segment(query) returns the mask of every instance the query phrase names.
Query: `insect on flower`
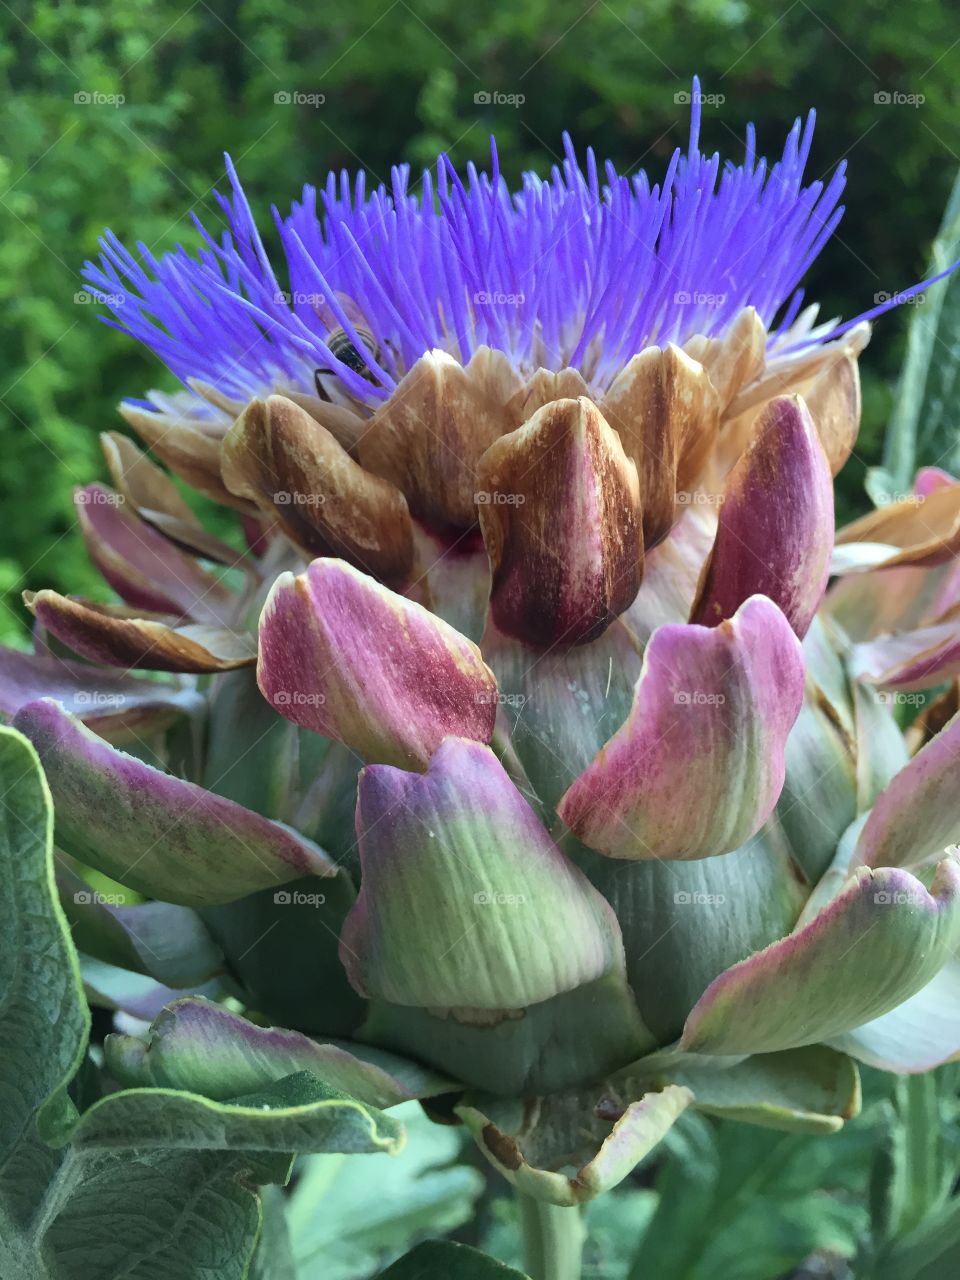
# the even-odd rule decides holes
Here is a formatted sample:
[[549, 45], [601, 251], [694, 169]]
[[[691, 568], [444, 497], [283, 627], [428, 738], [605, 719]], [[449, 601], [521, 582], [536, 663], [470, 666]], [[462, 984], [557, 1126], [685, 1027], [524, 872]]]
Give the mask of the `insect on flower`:
[[[337, 296], [338, 310], [349, 325], [349, 330], [337, 323], [337, 319], [328, 304], [319, 305], [316, 310], [321, 320], [330, 327], [325, 336], [325, 342], [331, 356], [337, 363], [370, 382], [376, 384], [377, 378], [371, 367], [380, 363], [382, 353], [376, 339], [370, 330], [356, 304], [343, 293]], [[330, 398], [323, 384], [323, 378], [336, 376], [334, 367], [319, 368], [314, 371], [314, 378], [317, 394], [326, 401]]]

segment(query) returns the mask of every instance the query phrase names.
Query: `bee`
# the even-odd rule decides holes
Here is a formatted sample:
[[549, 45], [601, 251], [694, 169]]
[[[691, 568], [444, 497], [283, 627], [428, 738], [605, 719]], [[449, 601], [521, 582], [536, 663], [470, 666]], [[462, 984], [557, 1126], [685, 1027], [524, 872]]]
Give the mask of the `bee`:
[[[326, 336], [325, 340], [330, 352], [337, 360], [368, 381], [376, 383], [377, 379], [368, 366], [364, 356], [353, 341], [341, 327]], [[356, 334], [375, 362], [380, 363], [382, 353], [373, 335], [367, 330], [355, 326]], [[315, 378], [333, 374], [333, 369], [316, 369]]]
[[[333, 327], [335, 321], [327, 307], [317, 309], [322, 320], [332, 326], [324, 339], [332, 356], [356, 374], [374, 385], [379, 384], [376, 376], [369, 368], [364, 354], [341, 326]], [[338, 295], [338, 300], [349, 319], [357, 338], [375, 363], [381, 363], [382, 352], [374, 336], [366, 326], [366, 322], [353, 300], [345, 295]], [[335, 376], [335, 370], [328, 368], [317, 368], [314, 372], [314, 379], [318, 395], [326, 401], [329, 397], [320, 380], [326, 376]]]

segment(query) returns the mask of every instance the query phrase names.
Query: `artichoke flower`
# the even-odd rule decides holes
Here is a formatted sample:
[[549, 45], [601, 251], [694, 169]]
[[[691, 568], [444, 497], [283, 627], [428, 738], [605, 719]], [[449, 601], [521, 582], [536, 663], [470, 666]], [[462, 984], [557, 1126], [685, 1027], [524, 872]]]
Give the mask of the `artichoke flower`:
[[[857, 364], [874, 312], [843, 325], [818, 323], [798, 284], [836, 226], [844, 177], [803, 185], [814, 120], [796, 123], [776, 164], [757, 159], [752, 131], [740, 166], [700, 152], [698, 91], [689, 144], [659, 185], [574, 156], [511, 193], [497, 166], [462, 180], [444, 157], [415, 194], [405, 167], [372, 193], [343, 174], [274, 219], [289, 278], [276, 274], [233, 168], [222, 236], [201, 227], [202, 250], [136, 258], [110, 233], [86, 277], [113, 305], [117, 325], [155, 351], [184, 385], [121, 408], [153, 458], [119, 432], [103, 437], [112, 484], [78, 491], [77, 516], [92, 559], [122, 603], [102, 605], [41, 590], [26, 597], [36, 619], [36, 653], [5, 655], [2, 706], [38, 751], [55, 803], [63, 898], [83, 954], [89, 998], [153, 1021], [148, 1031], [107, 1038], [106, 1062], [118, 1081], [228, 1099], [303, 1071], [373, 1107], [419, 1096], [434, 1114], [465, 1123], [490, 1161], [527, 1196], [572, 1206], [620, 1182], [688, 1107], [754, 1124], [831, 1133], [859, 1109], [858, 1061], [898, 1071], [923, 1071], [960, 1053], [960, 864], [951, 780], [960, 756], [960, 718], [943, 715], [907, 743], [887, 691], [931, 687], [958, 673], [955, 581], [960, 484], [925, 472], [913, 500], [834, 536], [832, 481], [854, 447], [860, 412]], [[202, 526], [169, 474], [236, 513], [248, 547], [241, 557]], [[115, 907], [83, 892], [84, 867], [106, 874], [149, 901]]]

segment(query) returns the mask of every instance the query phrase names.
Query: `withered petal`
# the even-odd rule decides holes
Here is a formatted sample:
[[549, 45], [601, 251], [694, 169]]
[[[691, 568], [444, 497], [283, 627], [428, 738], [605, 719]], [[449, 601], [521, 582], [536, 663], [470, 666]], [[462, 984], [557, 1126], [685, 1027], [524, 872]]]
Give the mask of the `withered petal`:
[[159, 615], [146, 615], [122, 606], [95, 603], [64, 596], [51, 589], [24, 593], [25, 604], [45, 628], [75, 652], [91, 661], [125, 669], [135, 668], [182, 673], [210, 673], [253, 664], [257, 660], [255, 637], [219, 626], [184, 623], [180, 620]]
[[639, 474], [645, 544], [649, 548], [661, 540], [674, 524], [677, 495], [694, 485], [715, 443], [719, 417], [718, 397], [705, 368], [671, 343], [666, 348], [650, 347], [634, 356], [617, 377], [598, 406], [605, 419], [619, 434], [626, 454], [635, 462]]
[[391, 398], [372, 416], [357, 444], [357, 458], [366, 469], [396, 485], [405, 495], [413, 515], [464, 529], [476, 523], [475, 495], [478, 490], [478, 463], [485, 450], [512, 426], [505, 404], [494, 396], [494, 387], [503, 385], [493, 374], [505, 357], [492, 351], [477, 352], [466, 369], [445, 352], [433, 351], [417, 361], [401, 381]]
[[634, 600], [642, 577], [643, 553], [639, 480], [636, 467], [616, 434], [590, 399], [583, 398], [557, 400], [538, 410], [526, 424], [498, 441], [485, 454], [480, 465], [480, 522], [492, 569], [491, 613], [499, 629], [507, 634], [542, 646], [579, 644], [595, 638]]
[[569, 367], [556, 372], [541, 368], [512, 396], [507, 404], [507, 409], [514, 426], [520, 426], [538, 410], [547, 404], [560, 399], [575, 399], [582, 396], [589, 397], [590, 393], [588, 386], [579, 370]]
[[727, 416], [734, 418], [774, 396], [801, 392], [837, 360], [847, 356], [856, 359], [870, 340], [871, 329], [868, 322], [862, 322], [834, 341], [815, 345], [780, 354], [775, 347], [768, 354], [766, 361], [752, 380], [743, 385], [729, 407]]
[[192, 488], [215, 502], [251, 515], [257, 508], [233, 495], [224, 483], [220, 471], [220, 440], [217, 436], [205, 431], [187, 416], [149, 411], [123, 402], [119, 407], [120, 413], [153, 453], [175, 474]]
[[233, 565], [239, 558], [236, 550], [207, 531], [182, 497], [170, 477], [147, 456], [130, 438], [119, 432], [101, 433], [100, 441], [111, 478], [116, 489], [145, 521], [179, 546], [215, 562]]
[[839, 530], [836, 539], [838, 546], [859, 543], [881, 544], [890, 547], [890, 555], [871, 567], [887, 569], [899, 566], [931, 567], [949, 562], [960, 553], [960, 483], [934, 488], [925, 494], [914, 493], [900, 500], [878, 508]]
[[321, 555], [336, 556], [386, 582], [399, 585], [408, 578], [413, 558], [412, 526], [405, 498], [392, 483], [368, 472], [354, 462], [334, 436], [301, 406], [282, 396], [272, 396], [265, 400], [253, 400], [224, 438], [221, 448], [223, 477], [234, 493], [253, 502], [278, 523], [286, 535], [311, 557]]
[[754, 307], [746, 307], [737, 314], [721, 338], [696, 337], [685, 344], [684, 351], [704, 367], [719, 397], [721, 412], [725, 414], [737, 395], [760, 375], [764, 367], [767, 332]]
[[803, 394], [829, 463], [832, 475], [836, 476], [850, 456], [859, 431], [861, 412], [861, 395], [858, 363], [853, 355], [845, 353], [819, 374]]
[[303, 409], [322, 426], [326, 428], [342, 447], [352, 454], [357, 442], [365, 427], [367, 419], [354, 411], [342, 405], [322, 400], [316, 396], [294, 390], [285, 390], [276, 393], [293, 402]]
[[220, 624], [232, 618], [236, 603], [236, 595], [219, 579], [128, 508], [124, 498], [98, 483], [75, 489], [74, 500], [76, 516], [90, 558], [101, 574], [126, 603], [138, 609], [175, 614], [200, 622]]

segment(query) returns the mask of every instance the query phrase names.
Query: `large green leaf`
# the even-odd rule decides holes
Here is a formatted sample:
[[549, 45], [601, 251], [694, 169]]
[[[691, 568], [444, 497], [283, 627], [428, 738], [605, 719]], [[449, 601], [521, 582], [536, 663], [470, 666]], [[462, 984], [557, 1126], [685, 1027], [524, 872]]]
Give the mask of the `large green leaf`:
[[[215, 1102], [183, 1091], [159, 1089], [130, 1090], [97, 1099], [79, 1116], [76, 1103], [86, 1102], [95, 1074], [68, 1087], [84, 1057], [89, 1023], [76, 957], [54, 882], [51, 801], [31, 743], [13, 730], [0, 729], [0, 1034], [5, 1050], [0, 1063], [0, 1272], [4, 1280], [84, 1280], [123, 1276], [127, 1280], [240, 1280], [247, 1276], [262, 1217], [258, 1184], [287, 1181], [294, 1150], [395, 1151], [403, 1143], [400, 1123], [320, 1083], [308, 1071], [289, 1075], [260, 1092], [227, 1102]], [[283, 1280], [282, 1271], [261, 1274]]]
[[0, 1036], [5, 1050], [0, 1063], [0, 1273], [4, 1280], [85, 1280], [122, 1274], [130, 1280], [240, 1280], [246, 1274], [261, 1214], [253, 1183], [283, 1177], [290, 1160], [258, 1155], [138, 1151], [135, 1158], [85, 1154], [72, 1146], [49, 1147], [40, 1133], [63, 1140], [75, 1113], [65, 1089], [84, 1057], [89, 1023], [76, 956], [57, 896], [53, 870], [52, 813], [47, 789], [33, 747], [17, 732], [0, 728]]
[[55, 1125], [66, 1108], [65, 1087], [79, 1066], [85, 1048], [89, 1019], [83, 999], [77, 962], [63, 913], [56, 901], [52, 853], [52, 814], [49, 795], [34, 749], [19, 733], [0, 727], [0, 1040], [4, 1044], [0, 1064], [0, 1274], [7, 1280], [40, 1280], [50, 1273], [40, 1255], [41, 1223], [37, 1220], [49, 1183], [61, 1173], [65, 1157], [47, 1147], [38, 1134], [38, 1124]]
[[954, 1093], [949, 1075], [929, 1073], [897, 1077], [891, 1102], [884, 1107], [885, 1129], [875, 1151], [870, 1183], [871, 1239], [861, 1252], [871, 1280], [930, 1280], [955, 1273], [960, 1252], [960, 1199], [948, 1197], [960, 1171], [956, 1141], [956, 1128], [944, 1104]]
[[664, 1139], [664, 1147], [670, 1153], [660, 1170], [656, 1181], [657, 1207], [642, 1237], [628, 1280], [637, 1280], [648, 1275], [657, 1276], [659, 1280], [682, 1280], [688, 1273], [704, 1243], [702, 1232], [692, 1228], [707, 1219], [713, 1206], [720, 1179], [720, 1157], [712, 1125], [702, 1117], [687, 1113]]
[[71, 1135], [74, 1146], [87, 1149], [152, 1147], [193, 1150], [204, 1150], [388, 1152], [392, 1154], [402, 1149], [404, 1130], [399, 1122], [328, 1087], [310, 1073], [301, 1070], [260, 1091], [224, 1103], [175, 1089], [152, 1088], [132, 1089], [103, 1098], [80, 1117]]
[[264, 1165], [260, 1157], [236, 1154], [139, 1151], [134, 1158], [103, 1157], [82, 1158], [82, 1171], [69, 1198], [49, 1229], [48, 1242], [56, 1260], [56, 1280], [226, 1280], [245, 1280], [260, 1224], [261, 1211], [255, 1184], [269, 1177], [283, 1176], [278, 1168]]

